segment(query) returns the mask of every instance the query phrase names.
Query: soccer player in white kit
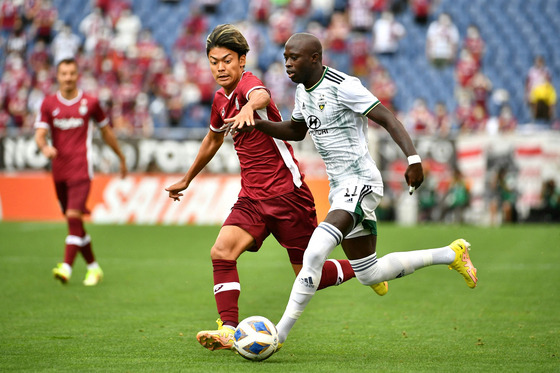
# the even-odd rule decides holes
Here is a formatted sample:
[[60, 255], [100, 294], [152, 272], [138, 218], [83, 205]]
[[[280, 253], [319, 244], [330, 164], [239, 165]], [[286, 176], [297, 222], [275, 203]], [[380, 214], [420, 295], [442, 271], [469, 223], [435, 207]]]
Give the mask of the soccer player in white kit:
[[277, 326], [281, 345], [315, 292], [320, 279], [322, 265], [335, 247], [340, 243], [358, 279], [364, 285], [371, 286], [376, 293], [383, 296], [389, 289], [386, 281], [405, 276], [420, 268], [435, 264], [444, 264], [460, 272], [470, 288], [474, 288], [477, 282], [476, 269], [472, 264], [469, 254], [470, 244], [463, 239], [459, 239], [444, 247], [432, 249], [390, 253], [381, 258], [377, 258], [376, 251], [377, 227], [375, 211], [383, 195], [383, 186], [380, 173], [368, 151], [366, 134], [368, 117], [385, 128], [407, 157], [409, 165], [405, 173], [405, 178], [411, 192], [422, 184], [423, 172], [420, 157], [417, 153], [410, 137], [398, 119], [370, 92], [357, 79], [322, 64], [322, 47], [320, 41], [312, 34], [300, 33], [292, 36], [286, 44], [284, 55], [286, 71], [291, 80], [298, 84], [296, 91], [295, 104], [291, 120], [278, 123], [262, 120], [252, 123], [231, 119], [231, 131], [250, 131], [254, 128], [279, 139], [301, 141], [309, 131], [319, 153], [325, 162], [330, 185], [329, 200], [331, 207], [324, 221], [315, 229], [303, 258], [303, 267], [295, 280], [285, 312]]

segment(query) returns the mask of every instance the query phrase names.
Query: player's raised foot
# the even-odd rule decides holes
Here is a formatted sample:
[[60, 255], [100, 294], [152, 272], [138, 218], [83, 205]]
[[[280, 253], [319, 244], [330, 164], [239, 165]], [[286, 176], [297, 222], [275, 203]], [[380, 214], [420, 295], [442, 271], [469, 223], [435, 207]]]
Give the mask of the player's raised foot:
[[471, 288], [475, 288], [477, 284], [477, 269], [473, 265], [470, 258], [469, 251], [471, 245], [466, 240], [462, 239], [458, 239], [454, 241], [448, 246], [455, 252], [455, 258], [453, 262], [449, 265], [449, 269], [454, 269], [460, 273], [464, 278], [467, 284]]
[[70, 272], [63, 263], [59, 263], [58, 262], [57, 267], [53, 268], [52, 272], [54, 276], [55, 279], [60, 280], [62, 284], [66, 284], [69, 280], [71, 276]]
[[83, 284], [86, 286], [94, 286], [98, 284], [103, 278], [103, 272], [101, 268], [97, 267], [98, 268], [89, 269], [86, 274]]
[[216, 322], [218, 323], [218, 329], [214, 330], [200, 331], [196, 337], [199, 343], [204, 347], [212, 351], [216, 350], [229, 349], [233, 349], [234, 339], [234, 334], [235, 330], [231, 327], [227, 326], [224, 326], [222, 321], [219, 318]]
[[378, 295], [382, 296], [388, 293], [388, 282], [386, 281], [383, 282], [371, 285], [370, 286]]

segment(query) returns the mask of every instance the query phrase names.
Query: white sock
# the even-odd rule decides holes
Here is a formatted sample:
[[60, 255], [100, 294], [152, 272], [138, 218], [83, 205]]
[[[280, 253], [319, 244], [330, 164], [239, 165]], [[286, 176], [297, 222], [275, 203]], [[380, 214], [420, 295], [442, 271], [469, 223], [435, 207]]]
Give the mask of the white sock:
[[424, 267], [436, 264], [451, 264], [455, 257], [455, 252], [447, 246], [441, 248], [390, 253], [377, 260], [375, 253], [367, 257], [355, 260], [349, 260], [356, 274], [356, 278], [364, 285], [371, 285], [401, 277], [411, 274], [416, 270]]
[[63, 264], [62, 262], [62, 265], [68, 272], [70, 276], [72, 273], [72, 268], [69, 264], [64, 262]]
[[286, 339], [289, 332], [315, 293], [321, 278], [322, 268], [325, 261], [328, 256], [337, 245], [342, 241], [343, 235], [337, 228], [330, 224], [325, 222], [321, 222], [314, 232], [311, 237], [303, 258], [303, 266], [294, 283], [286, 309], [280, 321], [277, 325], [277, 329], [279, 333], [279, 342], [283, 343]]
[[89, 264], [87, 264], [87, 269], [90, 270], [94, 269], [98, 269], [99, 267], [98, 263], [95, 261]]

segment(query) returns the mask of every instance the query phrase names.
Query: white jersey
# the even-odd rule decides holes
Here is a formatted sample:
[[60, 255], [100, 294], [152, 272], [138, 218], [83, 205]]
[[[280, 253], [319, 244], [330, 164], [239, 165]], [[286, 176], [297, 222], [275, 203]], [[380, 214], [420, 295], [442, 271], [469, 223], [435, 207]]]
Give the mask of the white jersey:
[[382, 186], [381, 175], [368, 150], [367, 131], [368, 121], [366, 116], [373, 108], [379, 104], [379, 100], [363, 86], [360, 80], [329, 67], [325, 67], [321, 80], [310, 89], [306, 89], [302, 83], [297, 86], [295, 98], [295, 105], [292, 115], [292, 120], [306, 123], [317, 150], [325, 163], [331, 189], [335, 188], [349, 181], [353, 181], [375, 186]]

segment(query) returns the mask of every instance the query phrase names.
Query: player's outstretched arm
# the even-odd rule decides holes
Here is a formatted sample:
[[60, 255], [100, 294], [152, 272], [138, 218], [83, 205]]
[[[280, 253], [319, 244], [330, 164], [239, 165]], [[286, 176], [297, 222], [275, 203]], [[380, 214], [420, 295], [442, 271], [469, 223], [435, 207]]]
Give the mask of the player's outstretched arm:
[[121, 150], [116, 137], [114, 133], [109, 125], [106, 125], [100, 128], [101, 134], [104, 141], [115, 153], [118, 157], [120, 161], [120, 174], [122, 178], [126, 177], [128, 171], [125, 158]]
[[175, 201], [180, 201], [180, 197], [184, 195], [180, 192], [186, 189], [190, 183], [210, 161], [215, 155], [223, 143], [224, 139], [224, 132], [215, 132], [210, 130], [205, 137], [202, 142], [197, 155], [193, 163], [183, 178], [174, 184], [166, 188], [165, 191], [169, 192], [169, 197]]
[[[251, 127], [255, 125], [254, 111], [262, 109], [268, 106], [271, 101], [270, 93], [265, 88], [259, 88], [250, 92], [247, 103], [243, 106], [237, 115], [231, 118], [227, 118], [225, 122], [227, 126], [226, 135], [230, 132], [234, 133], [237, 132], [244, 132], [243, 129], [247, 127]], [[246, 129], [247, 132], [253, 129]]]
[[[380, 103], [371, 110], [367, 115], [367, 117], [385, 128], [389, 133], [396, 144], [400, 147], [404, 154], [408, 157], [414, 155], [418, 154], [408, 133], [400, 121], [395, 116], [393, 113]], [[423, 171], [421, 163], [415, 163], [410, 165], [409, 165], [405, 173], [405, 178], [408, 185], [412, 187], [417, 188], [423, 183]]]
[[290, 121], [275, 122], [264, 120], [255, 120], [255, 128], [264, 133], [272, 137], [277, 138], [282, 140], [295, 141], [300, 141], [304, 139], [308, 130], [307, 126], [304, 122], [300, 122], [292, 120]]

